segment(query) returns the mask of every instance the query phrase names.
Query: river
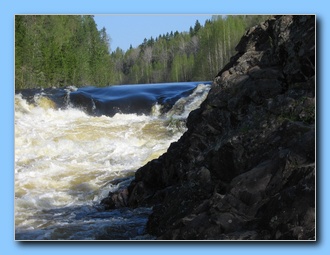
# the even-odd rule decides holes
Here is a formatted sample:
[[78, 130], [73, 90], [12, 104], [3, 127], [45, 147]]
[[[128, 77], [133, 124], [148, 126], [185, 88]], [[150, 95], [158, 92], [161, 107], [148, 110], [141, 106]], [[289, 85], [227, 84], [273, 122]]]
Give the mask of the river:
[[163, 154], [172, 142], [177, 141], [186, 130], [185, 121], [190, 112], [198, 107], [206, 97], [210, 88], [210, 82], [191, 82], [187, 83], [171, 83], [140, 85], [124, 85], [101, 88], [93, 87], [53, 89], [33, 89], [16, 91], [15, 96], [15, 240], [150, 240], [155, 238], [145, 233], [145, 225], [153, 208], [126, 208], [118, 210], [106, 211], [100, 205], [100, 201], [110, 192], [129, 184], [138, 168]]

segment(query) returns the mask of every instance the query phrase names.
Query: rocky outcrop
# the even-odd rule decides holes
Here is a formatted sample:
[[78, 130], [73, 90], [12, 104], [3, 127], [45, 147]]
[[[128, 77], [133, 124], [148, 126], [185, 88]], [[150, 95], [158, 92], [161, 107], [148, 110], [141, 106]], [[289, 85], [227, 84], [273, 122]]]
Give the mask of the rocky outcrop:
[[208, 96], [199, 109], [191, 113], [187, 121], [188, 130], [178, 142], [172, 144], [166, 153], [138, 170], [127, 191], [122, 191], [105, 199], [103, 203], [110, 208], [116, 204], [116, 197], [128, 196], [124, 204], [133, 207], [149, 205], [153, 207], [153, 212], [149, 219], [147, 227], [149, 233], [160, 239], [266, 240], [315, 240], [315, 234], [315, 30], [315, 16], [276, 16], [247, 31], [236, 48], [238, 52], [216, 77]]

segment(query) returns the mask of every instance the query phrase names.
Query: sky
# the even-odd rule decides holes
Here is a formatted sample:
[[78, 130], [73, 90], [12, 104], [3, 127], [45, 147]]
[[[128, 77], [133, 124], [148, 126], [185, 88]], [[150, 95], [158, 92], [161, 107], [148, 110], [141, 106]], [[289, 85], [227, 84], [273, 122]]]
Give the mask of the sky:
[[202, 26], [207, 19], [211, 19], [212, 15], [208, 14], [200, 15], [196, 14], [192, 15], [183, 14], [169, 15], [160, 14], [156, 15], [140, 14], [138, 15], [95, 15], [94, 19], [99, 30], [105, 27], [108, 35], [111, 38], [110, 43], [110, 51], [114, 51], [118, 47], [126, 51], [131, 46], [136, 47], [142, 43], [144, 39], [157, 38], [160, 34], [164, 34], [177, 31], [180, 32], [189, 31], [190, 26], [193, 28], [197, 19]]

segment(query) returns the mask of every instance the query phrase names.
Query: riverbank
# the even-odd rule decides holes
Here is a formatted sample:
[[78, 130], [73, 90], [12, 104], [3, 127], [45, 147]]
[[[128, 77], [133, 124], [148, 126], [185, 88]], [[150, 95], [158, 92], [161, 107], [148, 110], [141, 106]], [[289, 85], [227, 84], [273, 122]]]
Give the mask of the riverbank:
[[125, 193], [128, 207], [153, 206], [153, 212], [149, 218], [147, 226], [148, 233], [165, 240], [207, 240], [316, 240], [315, 219], [315, 113], [315, 16], [286, 15], [272, 18], [247, 31], [236, 48], [238, 52], [216, 77], [206, 100], [202, 103], [201, 107], [190, 114], [187, 123], [188, 130], [178, 141], [172, 144], [166, 153], [142, 167], [135, 174], [135, 178], [127, 189], [111, 195], [102, 202], [109, 209], [117, 207], [116, 199]]

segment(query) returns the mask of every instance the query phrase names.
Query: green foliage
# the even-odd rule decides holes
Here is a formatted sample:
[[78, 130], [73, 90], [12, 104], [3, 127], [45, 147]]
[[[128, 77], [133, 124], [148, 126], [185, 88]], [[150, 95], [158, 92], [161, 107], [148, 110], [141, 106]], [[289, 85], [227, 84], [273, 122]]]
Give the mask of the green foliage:
[[66, 15], [16, 15], [15, 20], [15, 88], [49, 87], [53, 86], [57, 87], [69, 85], [79, 85], [96, 84], [100, 86], [111, 84], [111, 71], [112, 69], [109, 52], [109, 39], [104, 28], [99, 32], [92, 16]]
[[[267, 16], [260, 16], [238, 15], [236, 16], [213, 16], [211, 20], [207, 20], [203, 27], [197, 19], [193, 28], [191, 26], [188, 32], [175, 32], [171, 31], [156, 38], [144, 39], [143, 43], [135, 49], [131, 48], [124, 53], [124, 57], [119, 57], [123, 67], [121, 71], [118, 67], [115, 71], [123, 74], [116, 83], [145, 83], [168, 82], [202, 80], [212, 80], [218, 72], [229, 60], [235, 53], [235, 47], [246, 30], [250, 27], [259, 23], [267, 18]], [[120, 60], [116, 57], [116, 61]]]
[[200, 80], [212, 80], [213, 78], [235, 52], [234, 48], [247, 28], [266, 19], [266, 16], [213, 16], [211, 20], [207, 20], [203, 27], [197, 20], [188, 32], [171, 31], [156, 38], [144, 39], [143, 43], [136, 48], [131, 47], [125, 52], [118, 48], [110, 53], [109, 37], [105, 28], [98, 31], [93, 16], [87, 15], [15, 15], [15, 89], [39, 87], [57, 87], [70, 85], [81, 86], [87, 85], [104, 86], [115, 84], [129, 84]]

